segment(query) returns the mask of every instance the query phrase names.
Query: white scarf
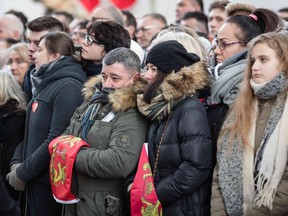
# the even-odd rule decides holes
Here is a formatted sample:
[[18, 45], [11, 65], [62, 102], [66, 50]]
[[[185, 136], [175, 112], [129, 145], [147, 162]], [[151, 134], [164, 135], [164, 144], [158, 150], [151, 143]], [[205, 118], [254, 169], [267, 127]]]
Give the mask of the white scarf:
[[[253, 165], [254, 152], [248, 148], [244, 150], [244, 155], [245, 155], [243, 163], [244, 171], [243, 175], [244, 183], [244, 211], [247, 206], [245, 203], [248, 204], [254, 199], [258, 206], [264, 206], [273, 209], [273, 201], [279, 184], [285, 171], [287, 163], [288, 145], [288, 100], [286, 100], [284, 109], [283, 114], [281, 118], [277, 124], [266, 145], [264, 150], [257, 183], [256, 188], [256, 196], [254, 195], [253, 174]], [[252, 127], [249, 135], [249, 139], [250, 143], [254, 143], [256, 122], [254, 118]]]

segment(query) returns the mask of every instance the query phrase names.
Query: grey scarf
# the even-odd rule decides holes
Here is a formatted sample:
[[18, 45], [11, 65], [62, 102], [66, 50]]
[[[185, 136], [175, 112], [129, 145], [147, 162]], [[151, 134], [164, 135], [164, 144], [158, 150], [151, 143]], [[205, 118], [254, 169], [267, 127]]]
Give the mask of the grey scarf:
[[211, 87], [211, 95], [206, 102], [210, 105], [221, 103], [227, 104], [228, 105], [232, 104], [235, 99], [238, 92], [243, 78], [243, 73], [245, 68], [246, 62], [246, 58], [247, 51], [245, 50], [236, 54], [228, 59], [224, 61], [222, 65], [218, 67], [218, 72], [219, 78], [213, 82], [212, 86]]
[[43, 80], [49, 73], [59, 61], [63, 59], [66, 56], [61, 56], [59, 60], [56, 60], [50, 63], [42, 65], [37, 71], [35, 68], [34, 68], [31, 73], [32, 93], [34, 97], [36, 95]]
[[[220, 185], [226, 208], [228, 215], [238, 216], [243, 215], [243, 174], [243, 141], [235, 138], [232, 140], [232, 144], [228, 148], [229, 134], [225, 133], [222, 137], [217, 154], [217, 161], [219, 165], [219, 181]], [[263, 135], [261, 146], [258, 150], [256, 158], [254, 170], [256, 175], [260, 168], [263, 154], [263, 150], [281, 117], [283, 112], [284, 107], [286, 98], [279, 97], [276, 102], [272, 109], [270, 117]], [[265, 84], [262, 88], [255, 92], [256, 96], [262, 99], [270, 99], [274, 97], [277, 97], [286, 85], [286, 80], [285, 76], [281, 73], [275, 77], [269, 82]], [[224, 124], [227, 128], [234, 121], [234, 117], [232, 113], [231, 115], [229, 115]]]

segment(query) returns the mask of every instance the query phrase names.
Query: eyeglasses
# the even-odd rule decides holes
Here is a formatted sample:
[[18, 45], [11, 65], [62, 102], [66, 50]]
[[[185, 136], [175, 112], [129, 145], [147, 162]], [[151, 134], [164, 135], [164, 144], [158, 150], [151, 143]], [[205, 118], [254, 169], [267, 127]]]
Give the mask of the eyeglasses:
[[93, 39], [90, 35], [86, 34], [85, 36], [85, 40], [88, 46], [90, 46], [94, 43], [98, 45], [104, 46], [101, 44], [101, 43]]
[[135, 33], [137, 33], [141, 31], [145, 32], [146, 31], [155, 27], [154, 25], [147, 25], [149, 26], [144, 26], [140, 28], [137, 29]]
[[74, 36], [74, 35], [82, 39], [85, 39], [86, 34], [82, 32], [72, 32], [70, 35], [70, 37]]
[[221, 41], [219, 42], [217, 38], [215, 41], [216, 42], [216, 46], [222, 51], [224, 51], [226, 47], [234, 44], [246, 43], [245, 41], [241, 41], [227, 42]]

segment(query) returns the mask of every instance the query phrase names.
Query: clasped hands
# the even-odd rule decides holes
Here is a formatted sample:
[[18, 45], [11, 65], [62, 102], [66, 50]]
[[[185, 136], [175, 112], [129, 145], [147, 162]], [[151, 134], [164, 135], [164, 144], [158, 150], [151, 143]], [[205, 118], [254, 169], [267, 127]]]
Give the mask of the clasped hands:
[[7, 174], [6, 179], [12, 187], [14, 187], [15, 190], [20, 191], [24, 191], [26, 183], [21, 180], [18, 176], [16, 172], [17, 167], [21, 164], [19, 163], [17, 164], [13, 164], [11, 168], [11, 171]]

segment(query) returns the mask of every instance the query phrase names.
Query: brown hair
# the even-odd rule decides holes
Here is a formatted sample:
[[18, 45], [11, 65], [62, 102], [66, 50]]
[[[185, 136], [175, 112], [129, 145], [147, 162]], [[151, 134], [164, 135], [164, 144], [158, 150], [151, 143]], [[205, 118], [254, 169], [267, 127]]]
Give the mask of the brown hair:
[[157, 68], [157, 73], [155, 77], [155, 79], [152, 83], [148, 84], [144, 91], [143, 96], [144, 101], [149, 104], [150, 103], [152, 98], [156, 92], [155, 92], [161, 84], [168, 74], [164, 73], [158, 69]]
[[[252, 77], [252, 73], [251, 69], [253, 65], [251, 58], [251, 54], [254, 48], [258, 44], [265, 44], [275, 51], [276, 55], [278, 59], [281, 64], [282, 70], [288, 79], [288, 36], [282, 33], [271, 32], [260, 35], [251, 41], [251, 44], [248, 45], [249, 49], [247, 61], [247, 65], [245, 70], [244, 77], [240, 92], [233, 105], [229, 113], [229, 114], [234, 116], [233, 122], [225, 122], [222, 128], [219, 138], [220, 143], [225, 133], [226, 134], [229, 134], [229, 143], [230, 145], [233, 138], [242, 139], [244, 146], [250, 146], [248, 139], [248, 135], [251, 128], [252, 124], [253, 115], [255, 107], [253, 105], [255, 101], [255, 96], [252, 89], [250, 84], [250, 80]], [[287, 93], [287, 87], [282, 93], [282, 94]]]

